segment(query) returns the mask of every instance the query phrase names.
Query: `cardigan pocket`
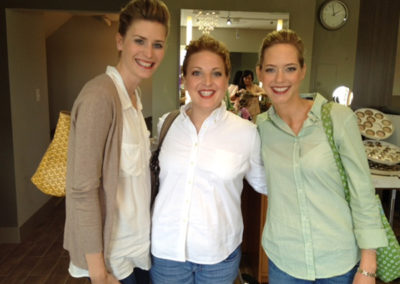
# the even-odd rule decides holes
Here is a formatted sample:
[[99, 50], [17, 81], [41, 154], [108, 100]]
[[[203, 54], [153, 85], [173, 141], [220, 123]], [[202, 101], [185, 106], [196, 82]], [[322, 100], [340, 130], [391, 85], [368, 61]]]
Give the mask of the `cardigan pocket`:
[[142, 160], [141, 149], [140, 145], [138, 144], [134, 144], [122, 143], [121, 155], [120, 164], [120, 174], [122, 177], [137, 176], [141, 175], [145, 166]]

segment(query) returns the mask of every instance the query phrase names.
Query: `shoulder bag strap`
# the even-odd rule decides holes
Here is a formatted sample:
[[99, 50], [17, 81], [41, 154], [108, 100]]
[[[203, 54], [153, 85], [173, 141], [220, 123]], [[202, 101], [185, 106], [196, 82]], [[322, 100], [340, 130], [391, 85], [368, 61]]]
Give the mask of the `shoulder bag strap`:
[[158, 145], [157, 149], [160, 149], [164, 139], [170, 127], [177, 116], [179, 115], [180, 111], [181, 110], [175, 110], [171, 112], [170, 112], [166, 118], [161, 128], [159, 136]]
[[337, 167], [339, 171], [341, 179], [345, 194], [345, 198], [348, 203], [350, 203], [350, 192], [347, 177], [341, 158], [338, 150], [335, 143], [333, 135], [333, 125], [331, 117], [331, 110], [334, 102], [328, 102], [323, 104], [321, 108], [322, 119], [323, 127], [327, 136], [329, 144], [333, 153]]

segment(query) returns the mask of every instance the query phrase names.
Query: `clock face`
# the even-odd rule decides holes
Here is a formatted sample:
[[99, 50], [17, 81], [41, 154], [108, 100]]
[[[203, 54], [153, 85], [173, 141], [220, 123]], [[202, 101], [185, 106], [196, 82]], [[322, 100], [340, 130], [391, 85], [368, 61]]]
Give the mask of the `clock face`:
[[326, 28], [331, 30], [335, 30], [339, 28], [344, 25], [347, 19], [348, 15], [348, 11], [346, 5], [342, 2], [337, 0], [333, 0], [331, 1], [325, 2], [321, 8], [320, 13], [320, 20], [322, 25]]

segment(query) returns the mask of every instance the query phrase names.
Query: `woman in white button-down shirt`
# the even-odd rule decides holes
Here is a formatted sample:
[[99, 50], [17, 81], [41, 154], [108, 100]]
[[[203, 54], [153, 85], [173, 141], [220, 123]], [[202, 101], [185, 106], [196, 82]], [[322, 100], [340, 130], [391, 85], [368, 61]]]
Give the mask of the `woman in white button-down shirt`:
[[[186, 49], [187, 53], [183, 65], [183, 71], [185, 88], [189, 93], [192, 102], [180, 108], [180, 114], [173, 123], [166, 136], [160, 152], [160, 190], [155, 201], [152, 222], [152, 263], [151, 276], [153, 284], [166, 283], [188, 284], [192, 283], [217, 284], [231, 284], [237, 276], [241, 253], [240, 246], [242, 241], [243, 225], [240, 203], [244, 177], [258, 192], [267, 194], [265, 176], [260, 154], [260, 140], [255, 125], [226, 110], [223, 100], [227, 90], [230, 70], [229, 52], [224, 45], [208, 36], [203, 36], [199, 39], [192, 41]], [[163, 124], [164, 115], [160, 122], [159, 127]]]

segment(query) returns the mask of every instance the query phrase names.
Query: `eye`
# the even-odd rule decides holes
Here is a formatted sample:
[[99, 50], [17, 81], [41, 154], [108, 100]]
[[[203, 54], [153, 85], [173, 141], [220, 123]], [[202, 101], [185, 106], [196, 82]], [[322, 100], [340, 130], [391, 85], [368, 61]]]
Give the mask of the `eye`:
[[200, 76], [201, 74], [202, 73], [198, 70], [195, 70], [191, 72], [191, 75], [194, 76]]
[[297, 67], [295, 66], [288, 66], [287, 68], [286, 66], [286, 71], [289, 72], [293, 72], [297, 71]]
[[153, 48], [158, 49], [163, 49], [164, 45], [161, 43], [154, 43], [153, 46]]
[[136, 44], [140, 45], [144, 45], [144, 41], [145, 43], [144, 39], [139, 38], [135, 38], [134, 41]]
[[270, 67], [266, 67], [265, 70], [266, 73], [272, 73], [276, 72], [276, 68]]
[[217, 77], [221, 77], [222, 76], [222, 72], [218, 71], [214, 71], [213, 74], [213, 76]]

